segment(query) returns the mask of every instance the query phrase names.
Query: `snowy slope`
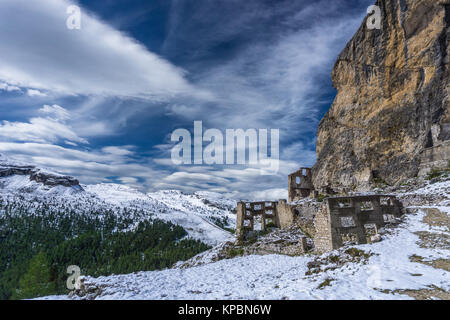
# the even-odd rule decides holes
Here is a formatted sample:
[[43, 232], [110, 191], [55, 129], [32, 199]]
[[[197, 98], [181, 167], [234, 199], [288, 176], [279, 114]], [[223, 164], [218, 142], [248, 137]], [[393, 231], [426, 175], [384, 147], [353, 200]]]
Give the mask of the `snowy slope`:
[[[449, 204], [450, 192], [450, 181], [443, 181], [415, 191], [422, 195], [439, 193], [447, 199], [432, 206], [412, 207], [408, 208], [409, 212], [399, 226], [383, 229], [381, 242], [344, 248], [319, 256], [309, 255], [293, 257], [279, 255], [247, 256], [214, 262], [183, 269], [179, 268], [125, 275], [117, 275], [97, 278], [85, 277], [85, 283], [88, 288], [99, 288], [103, 291], [96, 299], [410, 299], [415, 298], [450, 299], [450, 273], [448, 269], [450, 254], [450, 208]], [[43, 299], [68, 299], [68, 296], [51, 296]], [[213, 256], [214, 250], [211, 250], [205, 257]], [[195, 199], [188, 199], [195, 204]], [[80, 299], [76, 296], [72, 299]]]
[[64, 186], [53, 186], [55, 187], [45, 186], [44, 184], [35, 182], [30, 180], [29, 176], [19, 175], [15, 175], [7, 177], [0, 177], [0, 195], [6, 195], [13, 196], [19, 194], [26, 198], [35, 198], [33, 197], [46, 198], [55, 197], [62, 198], [74, 196], [82, 192], [82, 188], [79, 186], [66, 187]]
[[229, 226], [234, 227], [235, 223], [235, 215], [231, 214], [231, 209], [226, 203], [219, 207], [206, 204], [204, 203], [210, 200], [194, 195], [184, 194], [178, 191], [163, 191], [156, 193], [144, 194], [132, 188], [125, 186], [113, 184], [98, 184], [100, 185], [83, 186], [87, 193], [94, 195], [106, 203], [111, 205], [120, 207], [137, 208], [151, 213], [153, 218], [157, 218], [177, 224], [185, 228], [191, 237], [201, 240], [206, 243], [212, 245], [216, 245], [221, 242], [231, 240], [232, 235], [215, 224], [214, 219], [228, 218]]
[[[171, 269], [159, 271], [85, 279], [92, 286], [102, 288], [103, 292], [97, 299], [411, 299], [402, 290], [427, 290], [434, 286], [448, 292], [450, 288], [450, 272], [411, 260], [411, 256], [415, 255], [423, 257], [429, 261], [440, 258], [448, 259], [450, 254], [449, 248], [423, 248], [418, 245], [419, 238], [415, 233], [419, 231], [435, 232], [450, 235], [448, 227], [433, 227], [423, 222], [425, 211], [421, 210], [414, 214], [408, 215], [405, 222], [399, 227], [386, 234], [383, 241], [369, 245], [360, 245], [355, 247], [373, 255], [366, 262], [349, 262], [337, 267], [331, 263], [322, 267], [329, 270], [310, 275], [304, 275], [308, 270], [308, 264], [314, 260], [314, 256], [289, 257], [277, 255], [240, 257], [186, 269]], [[66, 299], [68, 296], [52, 296], [44, 299]], [[439, 207], [444, 213], [450, 214], [450, 207]], [[335, 251], [322, 256], [325, 260], [327, 256], [343, 253]], [[319, 288], [326, 279], [330, 279], [330, 284]]]
[[[68, 206], [79, 212], [83, 211], [94, 211], [98, 209], [106, 210], [110, 209], [119, 215], [126, 209], [135, 209], [144, 213], [136, 217], [136, 226], [140, 221], [150, 218], [157, 218], [177, 224], [185, 228], [189, 236], [213, 246], [233, 238], [231, 233], [222, 227], [235, 228], [235, 215], [231, 213], [235, 205], [233, 201], [222, 198], [219, 194], [211, 193], [186, 194], [176, 191], [165, 191], [149, 194], [145, 194], [135, 189], [126, 186], [115, 184], [77, 185], [68, 187], [63, 185], [49, 186], [31, 180], [29, 174], [24, 174], [22, 168], [26, 165], [0, 155], [0, 169], [7, 170], [12, 168], [21, 173], [0, 177], [0, 199], [9, 199], [10, 201], [30, 203], [36, 199], [50, 205], [55, 209]], [[29, 166], [34, 171], [49, 173], [47, 171]], [[217, 220], [225, 223], [217, 225]]]

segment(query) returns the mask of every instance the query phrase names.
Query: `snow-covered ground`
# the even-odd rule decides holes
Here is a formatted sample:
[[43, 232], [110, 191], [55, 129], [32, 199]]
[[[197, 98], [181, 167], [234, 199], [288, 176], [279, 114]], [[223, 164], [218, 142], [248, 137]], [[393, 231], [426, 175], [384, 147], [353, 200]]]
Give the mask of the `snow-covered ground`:
[[[425, 211], [421, 209], [416, 213], [407, 215], [404, 222], [400, 226], [385, 233], [382, 241], [374, 244], [354, 246], [372, 255], [368, 259], [357, 262], [347, 262], [338, 267], [332, 263], [322, 267], [322, 271], [316, 274], [307, 275], [308, 263], [314, 260], [315, 256], [310, 255], [295, 257], [276, 255], [240, 257], [185, 269], [172, 269], [96, 278], [87, 278], [87, 283], [102, 288], [103, 292], [97, 299], [411, 299], [411, 297], [398, 291], [436, 288], [448, 293], [450, 289], [450, 272], [424, 264], [439, 259], [449, 259], [450, 253], [449, 247], [421, 247], [418, 232], [428, 232], [446, 237], [450, 236], [448, 226], [434, 226], [424, 222]], [[446, 206], [437, 208], [448, 217], [450, 208]], [[322, 255], [322, 259], [332, 255], [342, 255], [342, 250]], [[423, 258], [424, 263], [410, 261], [414, 256]], [[51, 296], [44, 299], [66, 299], [68, 296]]]

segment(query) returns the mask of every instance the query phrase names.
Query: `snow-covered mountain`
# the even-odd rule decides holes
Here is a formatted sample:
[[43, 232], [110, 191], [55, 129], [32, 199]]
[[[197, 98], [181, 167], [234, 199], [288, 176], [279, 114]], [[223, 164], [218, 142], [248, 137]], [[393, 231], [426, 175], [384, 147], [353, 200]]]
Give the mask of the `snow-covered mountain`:
[[211, 245], [215, 245], [233, 238], [232, 234], [223, 228], [233, 229], [235, 225], [235, 215], [233, 211], [236, 203], [216, 193], [208, 192], [200, 192], [192, 194], [185, 194], [179, 191], [172, 190], [146, 194], [127, 186], [114, 184], [82, 185], [74, 178], [22, 163], [0, 155], [0, 199], [28, 202], [36, 199], [55, 208], [69, 206], [77, 211], [94, 211], [98, 209], [106, 210], [110, 209], [120, 215], [125, 209], [135, 209], [141, 213], [135, 220], [136, 225], [141, 221], [149, 217], [171, 222], [181, 226], [188, 232], [189, 236]]

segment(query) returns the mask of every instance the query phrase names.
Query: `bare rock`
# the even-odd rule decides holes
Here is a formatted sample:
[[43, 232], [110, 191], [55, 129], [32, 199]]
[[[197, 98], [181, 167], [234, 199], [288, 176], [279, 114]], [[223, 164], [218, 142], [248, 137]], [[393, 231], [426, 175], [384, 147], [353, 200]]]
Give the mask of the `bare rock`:
[[339, 56], [332, 72], [332, 79], [337, 95], [330, 109], [319, 125], [317, 144], [318, 159], [313, 169], [313, 182], [316, 187], [328, 185], [351, 190], [365, 191], [378, 182], [393, 185], [402, 180], [416, 176], [428, 164], [446, 166], [449, 159], [450, 148], [449, 57], [450, 13], [450, 1], [436, 0], [379, 0], [375, 3], [381, 8], [382, 20], [381, 30], [368, 30], [366, 20]]

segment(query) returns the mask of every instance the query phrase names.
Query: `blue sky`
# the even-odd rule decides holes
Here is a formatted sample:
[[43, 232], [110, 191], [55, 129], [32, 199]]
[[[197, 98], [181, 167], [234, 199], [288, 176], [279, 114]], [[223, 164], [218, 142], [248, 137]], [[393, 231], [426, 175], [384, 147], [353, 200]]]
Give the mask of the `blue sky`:
[[[330, 77], [331, 69], [339, 53], [360, 25], [372, 0], [337, 0], [331, 1], [269, 0], [86, 0], [78, 1], [60, 0], [1, 0], [0, 9], [0, 153], [66, 174], [76, 176], [83, 183], [113, 182], [126, 184], [147, 191], [163, 189], [179, 189], [187, 192], [206, 190], [226, 193], [237, 198], [274, 199], [286, 197], [287, 174], [302, 166], [311, 166], [315, 160], [315, 135], [319, 121], [330, 106], [335, 94]], [[271, 176], [262, 176], [251, 166], [196, 165], [175, 166], [170, 160], [171, 134], [177, 127], [192, 130], [194, 120], [202, 120], [204, 128], [231, 129], [280, 129], [280, 172]], [[69, 30], [66, 26], [66, 8], [72, 4], [81, 6], [81, 30]]]

